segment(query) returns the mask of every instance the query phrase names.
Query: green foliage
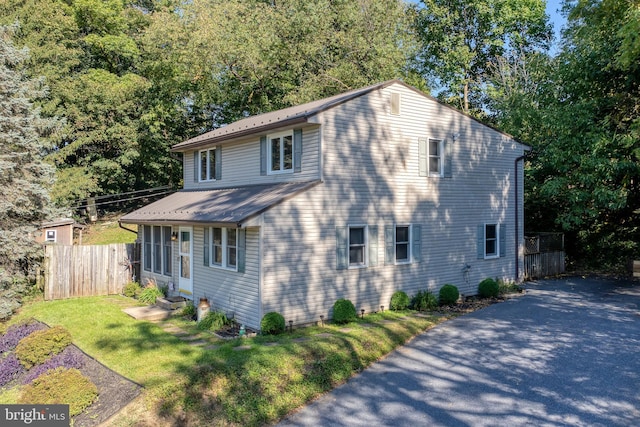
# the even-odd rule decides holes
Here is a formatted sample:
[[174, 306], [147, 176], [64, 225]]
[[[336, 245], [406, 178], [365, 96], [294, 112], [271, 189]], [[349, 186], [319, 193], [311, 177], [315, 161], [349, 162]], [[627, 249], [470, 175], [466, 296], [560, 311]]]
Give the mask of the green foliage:
[[452, 305], [456, 303], [459, 297], [459, 293], [458, 289], [455, 285], [449, 284], [445, 284], [440, 288], [439, 293], [439, 305]]
[[142, 289], [138, 296], [138, 300], [146, 304], [155, 304], [157, 298], [163, 297], [164, 295], [161, 289], [154, 283], [150, 283]]
[[432, 292], [424, 290], [426, 291], [420, 291], [412, 297], [411, 301], [410, 306], [413, 310], [422, 311], [432, 310], [438, 307], [438, 300]]
[[211, 311], [207, 313], [207, 314], [198, 324], [198, 328], [202, 330], [210, 330], [215, 331], [220, 329], [224, 326], [229, 324], [230, 322], [225, 313], [218, 311]]
[[275, 312], [269, 312], [262, 317], [261, 324], [261, 332], [264, 334], [271, 334], [276, 335], [285, 332], [285, 320], [283, 316], [279, 313]]
[[82, 411], [93, 403], [98, 395], [98, 390], [95, 384], [88, 378], [83, 375], [79, 370], [74, 368], [69, 369], [60, 367], [43, 374], [34, 380], [31, 384], [24, 386], [17, 403], [26, 404], [34, 403], [43, 404], [69, 404], [70, 417], [80, 414]]
[[409, 298], [407, 294], [403, 291], [399, 290], [399, 291], [394, 292], [391, 298], [390, 303], [390, 309], [398, 311], [401, 310], [405, 310], [409, 305]]
[[44, 362], [50, 357], [59, 353], [65, 349], [72, 342], [71, 335], [68, 330], [61, 326], [56, 326], [51, 328], [37, 331], [20, 340], [15, 350], [16, 356], [22, 365], [27, 369]]
[[499, 292], [499, 286], [497, 281], [491, 278], [486, 278], [479, 283], [478, 289], [478, 293], [481, 298], [494, 298], [498, 296]]
[[522, 292], [522, 288], [512, 281], [505, 281], [501, 279], [499, 281], [498, 279], [499, 293], [500, 295], [504, 295], [506, 294]]
[[193, 302], [190, 299], [182, 309], [181, 315], [188, 318], [194, 318], [197, 314], [197, 310]]
[[123, 295], [128, 297], [133, 298], [138, 296], [142, 290], [138, 282], [128, 282], [123, 288]]
[[340, 324], [348, 323], [355, 320], [357, 315], [355, 307], [351, 301], [347, 299], [339, 299], [334, 303], [333, 310], [333, 322]]

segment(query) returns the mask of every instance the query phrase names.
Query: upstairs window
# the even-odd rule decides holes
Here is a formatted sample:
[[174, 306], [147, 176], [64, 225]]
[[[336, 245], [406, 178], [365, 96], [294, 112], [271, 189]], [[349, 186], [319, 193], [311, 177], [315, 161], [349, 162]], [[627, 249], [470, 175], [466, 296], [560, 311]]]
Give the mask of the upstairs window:
[[452, 178], [452, 166], [451, 143], [443, 139], [425, 138], [418, 138], [418, 144], [419, 148], [418, 152], [419, 156], [419, 176], [432, 177], [437, 177]]
[[293, 142], [293, 132], [289, 132], [284, 134], [269, 136], [268, 143], [268, 150], [269, 154], [268, 161], [268, 169], [270, 174], [293, 172], [293, 155], [294, 151]]
[[428, 175], [433, 176], [441, 176], [443, 168], [442, 166], [443, 152], [443, 141], [435, 139], [429, 139], [428, 146]]
[[194, 170], [195, 182], [207, 182], [221, 179], [221, 147], [217, 145], [217, 147], [194, 152]]

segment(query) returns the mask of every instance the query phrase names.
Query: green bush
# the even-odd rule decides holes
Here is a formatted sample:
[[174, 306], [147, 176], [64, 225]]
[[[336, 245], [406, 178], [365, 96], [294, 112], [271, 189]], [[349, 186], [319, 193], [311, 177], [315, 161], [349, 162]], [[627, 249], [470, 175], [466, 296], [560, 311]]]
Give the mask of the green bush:
[[276, 312], [269, 312], [262, 317], [261, 324], [261, 332], [264, 334], [272, 334], [274, 335], [279, 334], [285, 331], [285, 321], [284, 317], [280, 314]]
[[334, 303], [333, 310], [333, 322], [340, 324], [348, 323], [352, 321], [356, 320], [356, 311], [355, 307], [351, 301], [347, 299], [339, 299]]
[[36, 331], [21, 340], [16, 347], [15, 352], [16, 356], [22, 365], [27, 369], [44, 362], [50, 357], [59, 353], [67, 347], [72, 341], [70, 333], [61, 326], [56, 326], [51, 328]]
[[498, 280], [499, 291], [499, 295], [501, 295], [513, 293], [518, 293], [522, 292], [522, 288], [514, 282], [512, 281], [505, 281], [501, 279]]
[[446, 284], [442, 286], [439, 292], [439, 301], [440, 305], [451, 305], [456, 303], [459, 297], [459, 292], [457, 287], [451, 284]]
[[479, 283], [478, 289], [478, 293], [481, 298], [490, 298], [497, 297], [499, 293], [499, 286], [496, 280], [490, 278], [486, 278]]
[[195, 318], [196, 314], [197, 314], [197, 310], [193, 302], [194, 301], [188, 301], [184, 307], [182, 308], [181, 315], [185, 317], [192, 318], [190, 319]]
[[140, 285], [136, 282], [128, 282], [123, 288], [123, 295], [131, 298], [135, 298], [140, 293], [141, 289]]
[[138, 300], [146, 304], [155, 304], [157, 298], [165, 296], [162, 292], [157, 286], [153, 285], [148, 285], [139, 293]]
[[205, 317], [201, 319], [197, 326], [200, 330], [209, 330], [216, 331], [220, 329], [224, 326], [230, 323], [225, 313], [218, 311], [209, 311]]
[[432, 310], [438, 307], [438, 301], [435, 295], [429, 291], [420, 291], [412, 298], [410, 306], [413, 310], [422, 311]]
[[37, 378], [30, 384], [23, 387], [18, 403], [23, 404], [69, 404], [70, 417], [80, 414], [86, 408], [92, 404], [98, 395], [98, 391], [96, 386], [90, 379], [83, 375], [78, 369], [72, 368], [70, 369], [59, 367], [43, 374]]
[[405, 310], [409, 305], [409, 298], [407, 294], [403, 291], [395, 291], [391, 298], [390, 305], [390, 309], [398, 311], [401, 310]]

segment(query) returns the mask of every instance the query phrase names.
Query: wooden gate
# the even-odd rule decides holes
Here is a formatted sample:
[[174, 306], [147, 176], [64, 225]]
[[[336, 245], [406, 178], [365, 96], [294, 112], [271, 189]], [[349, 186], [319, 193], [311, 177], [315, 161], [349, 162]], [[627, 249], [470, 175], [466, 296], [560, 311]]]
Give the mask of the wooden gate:
[[534, 235], [525, 236], [525, 263], [524, 267], [525, 279], [530, 279], [557, 275], [565, 272], [564, 234], [560, 233], [539, 233]]
[[133, 279], [133, 266], [138, 262], [139, 250], [136, 244], [116, 244], [83, 246], [45, 245], [44, 276], [44, 299], [49, 300], [62, 299], [73, 297], [118, 294], [122, 292], [122, 287]]

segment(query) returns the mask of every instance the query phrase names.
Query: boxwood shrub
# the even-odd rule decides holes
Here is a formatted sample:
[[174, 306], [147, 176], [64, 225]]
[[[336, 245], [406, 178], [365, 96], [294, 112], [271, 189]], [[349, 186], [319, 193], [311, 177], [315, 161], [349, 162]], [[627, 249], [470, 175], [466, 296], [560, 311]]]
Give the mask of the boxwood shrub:
[[339, 299], [334, 303], [333, 310], [333, 322], [340, 324], [344, 324], [356, 320], [356, 310], [354, 304], [350, 300], [346, 299]]
[[269, 312], [262, 317], [261, 324], [261, 332], [264, 334], [272, 334], [274, 335], [282, 333], [285, 331], [285, 320], [283, 316], [279, 313], [275, 312]]
[[499, 292], [499, 284], [494, 279], [490, 278], [486, 278], [479, 283], [478, 289], [478, 293], [481, 298], [493, 298], [498, 296]]
[[390, 309], [398, 311], [407, 309], [409, 305], [409, 298], [407, 294], [403, 291], [399, 290], [399, 291], [394, 292], [391, 298], [390, 305]]
[[98, 391], [96, 385], [88, 378], [81, 373], [78, 369], [58, 367], [44, 374], [37, 378], [29, 385], [25, 385], [19, 398], [17, 403], [24, 404], [36, 402], [39, 404], [69, 404], [70, 416], [74, 416], [79, 414], [86, 408], [93, 403], [98, 395]]
[[15, 352], [16, 356], [22, 365], [27, 369], [44, 362], [50, 357], [63, 351], [72, 341], [70, 333], [66, 329], [61, 326], [56, 326], [48, 329], [35, 331], [20, 341], [16, 347]]
[[440, 305], [451, 305], [456, 303], [459, 297], [459, 293], [458, 288], [454, 285], [450, 284], [446, 284], [442, 286], [439, 292], [439, 301]]

